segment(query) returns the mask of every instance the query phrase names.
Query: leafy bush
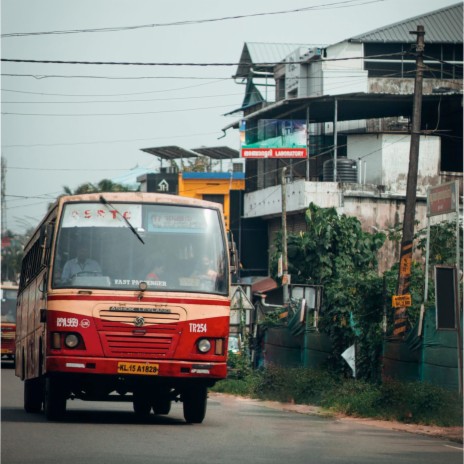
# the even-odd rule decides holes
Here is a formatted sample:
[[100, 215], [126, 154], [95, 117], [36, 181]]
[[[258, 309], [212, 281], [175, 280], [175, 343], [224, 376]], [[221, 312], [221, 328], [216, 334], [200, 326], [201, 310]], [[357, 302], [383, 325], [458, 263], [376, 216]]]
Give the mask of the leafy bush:
[[342, 413], [348, 415], [423, 424], [445, 426], [462, 426], [462, 400], [458, 394], [429, 384], [420, 382], [404, 383], [387, 379], [383, 384], [377, 385], [366, 381], [337, 377], [325, 371], [302, 368], [285, 368], [274, 366], [269, 367], [251, 373], [243, 379], [227, 379], [218, 383], [212, 391], [242, 395], [267, 400], [317, 405], [336, 413]]
[[358, 381], [345, 379], [337, 388], [328, 391], [320, 405], [334, 411], [349, 415], [363, 417], [374, 417], [378, 416], [378, 409], [377, 407], [380, 403], [380, 398], [381, 394], [378, 388], [373, 384], [362, 381]]
[[242, 379], [246, 377], [251, 373], [251, 364], [249, 359], [245, 352], [236, 353], [229, 351], [228, 355], [228, 359], [227, 363], [229, 371], [229, 376], [238, 379]]

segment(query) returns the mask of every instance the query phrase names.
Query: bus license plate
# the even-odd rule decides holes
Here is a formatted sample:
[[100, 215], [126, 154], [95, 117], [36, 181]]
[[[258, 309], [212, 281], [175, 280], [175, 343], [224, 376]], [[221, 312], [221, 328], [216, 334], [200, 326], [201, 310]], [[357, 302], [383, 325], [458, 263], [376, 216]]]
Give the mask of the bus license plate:
[[150, 375], [158, 375], [159, 371], [159, 365], [151, 363], [140, 363], [122, 362], [118, 362], [118, 374], [127, 374]]

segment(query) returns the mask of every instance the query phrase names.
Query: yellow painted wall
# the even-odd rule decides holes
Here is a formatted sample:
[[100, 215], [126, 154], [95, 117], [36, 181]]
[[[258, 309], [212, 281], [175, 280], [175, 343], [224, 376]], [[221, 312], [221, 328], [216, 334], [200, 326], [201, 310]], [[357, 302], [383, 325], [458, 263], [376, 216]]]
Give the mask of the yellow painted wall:
[[182, 173], [179, 173], [178, 183], [179, 195], [199, 199], [203, 199], [203, 195], [224, 195], [224, 216], [227, 230], [229, 229], [230, 207], [230, 190], [245, 190], [245, 180], [243, 179], [238, 180], [218, 179], [185, 179], [182, 177]]

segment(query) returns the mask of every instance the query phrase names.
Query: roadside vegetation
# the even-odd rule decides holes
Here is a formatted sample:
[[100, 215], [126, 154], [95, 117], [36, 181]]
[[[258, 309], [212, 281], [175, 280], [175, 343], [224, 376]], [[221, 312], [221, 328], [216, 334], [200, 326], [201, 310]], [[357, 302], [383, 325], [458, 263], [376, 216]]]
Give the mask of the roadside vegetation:
[[442, 426], [463, 426], [462, 399], [458, 394], [423, 382], [402, 383], [394, 380], [384, 380], [381, 384], [333, 375], [327, 371], [304, 368], [285, 368], [273, 366], [255, 371], [240, 366], [244, 364], [243, 360], [237, 361], [237, 355], [232, 355], [232, 361], [237, 368], [232, 376], [216, 384], [212, 391], [260, 399], [299, 404], [307, 404], [321, 407], [324, 412], [330, 415], [340, 413], [348, 416], [397, 421], [407, 423]]
[[[405, 383], [382, 377], [382, 348], [384, 340], [391, 335], [393, 327], [393, 312], [391, 308], [391, 298], [396, 292], [398, 264], [379, 276], [377, 262], [378, 251], [388, 239], [399, 243], [401, 239], [400, 227], [384, 232], [370, 233], [363, 231], [357, 218], [339, 215], [334, 208], [322, 208], [310, 203], [306, 213], [306, 230], [297, 234], [288, 234], [287, 241], [289, 268], [293, 283], [319, 285], [323, 286], [323, 300], [318, 322], [318, 331], [329, 337], [333, 349], [321, 370], [300, 367], [288, 368], [271, 366], [252, 371], [245, 348], [242, 356], [230, 352], [229, 363], [231, 376], [215, 385], [214, 391], [246, 396], [253, 398], [318, 406], [328, 413], [341, 413], [346, 415], [437, 426], [463, 426], [462, 397], [457, 393], [423, 382]], [[430, 258], [430, 270], [436, 264], [452, 264], [456, 261], [455, 222], [444, 222], [431, 227]], [[411, 286], [412, 306], [408, 308], [408, 328], [412, 330], [418, 320], [421, 305], [424, 300], [424, 266], [422, 261], [412, 264]], [[352, 376], [352, 371], [340, 354], [353, 343], [357, 345], [356, 380]], [[271, 275], [279, 282], [277, 274], [278, 262], [282, 247], [280, 235], [274, 243], [274, 252], [271, 257]], [[282, 308], [260, 321], [260, 325], [269, 327], [286, 323], [281, 316], [288, 308]], [[426, 230], [419, 230], [415, 238], [415, 247], [425, 255]], [[430, 277], [426, 308], [433, 309], [435, 299], [433, 281]], [[249, 340], [244, 343], [253, 346], [257, 341]]]

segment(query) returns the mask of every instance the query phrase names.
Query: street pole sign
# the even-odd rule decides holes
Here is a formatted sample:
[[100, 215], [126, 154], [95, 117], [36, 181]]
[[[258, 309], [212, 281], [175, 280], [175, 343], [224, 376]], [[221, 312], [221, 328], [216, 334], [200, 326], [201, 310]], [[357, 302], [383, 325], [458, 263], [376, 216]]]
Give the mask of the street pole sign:
[[428, 197], [428, 203], [427, 201], [428, 208], [427, 212], [429, 217], [444, 214], [453, 213], [457, 211], [457, 202], [459, 191], [458, 182], [454, 181], [429, 188]]
[[396, 295], [392, 296], [392, 305], [394, 308], [411, 307], [412, 305], [412, 301], [411, 294], [405, 294], [403, 295]]

